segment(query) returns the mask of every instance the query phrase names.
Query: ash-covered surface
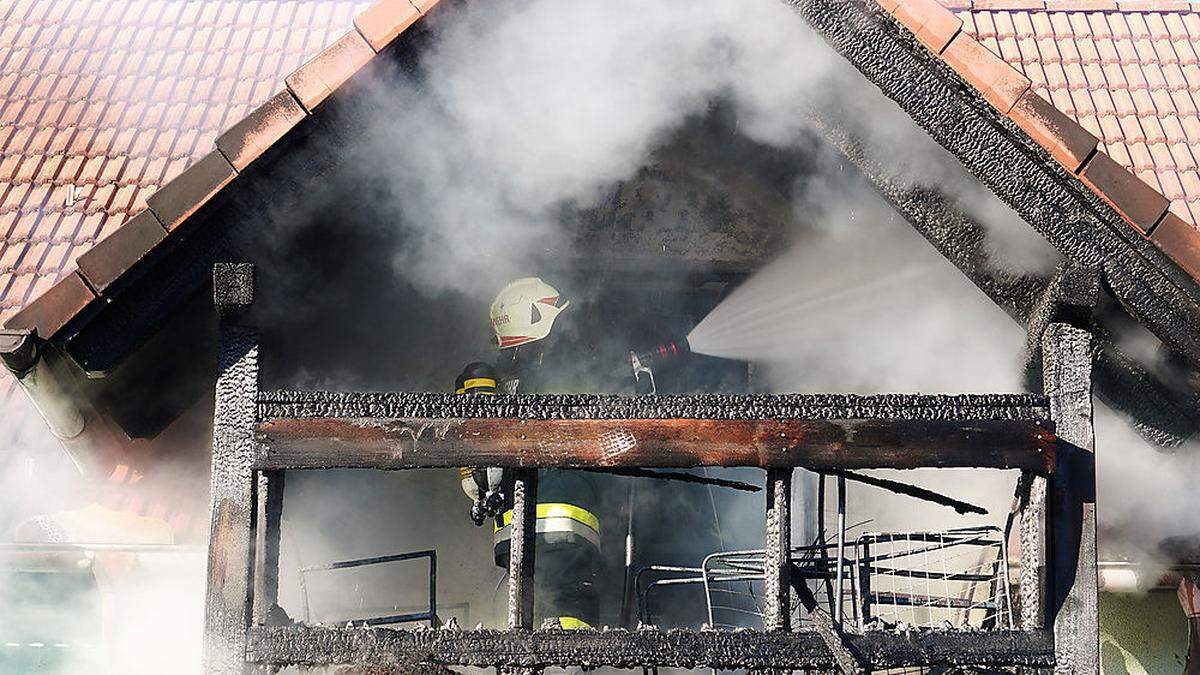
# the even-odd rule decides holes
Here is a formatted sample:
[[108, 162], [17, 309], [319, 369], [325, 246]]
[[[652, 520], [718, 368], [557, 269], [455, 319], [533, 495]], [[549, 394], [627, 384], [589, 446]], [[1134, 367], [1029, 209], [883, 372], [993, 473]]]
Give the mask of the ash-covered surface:
[[213, 303], [220, 310], [227, 307], [242, 307], [252, 305], [254, 297], [254, 265], [247, 263], [218, 263], [213, 266]]
[[208, 554], [208, 584], [206, 596], [204, 661], [205, 672], [219, 675], [243, 672], [241, 661], [246, 645], [245, 627], [249, 619], [249, 600], [252, 590], [248, 585], [251, 564], [247, 554], [253, 541], [251, 536], [253, 501], [250, 464], [253, 458], [254, 401], [259, 369], [259, 355], [257, 337], [252, 330], [225, 325], [220, 346], [213, 435], [213, 457], [211, 477], [212, 525]]
[[1071, 261], [1093, 267], [1103, 266], [1110, 287], [1145, 325], [1196, 364], [1200, 364], [1200, 287], [1099, 197], [1057, 163], [1010, 120], [1001, 115], [948, 66], [922, 46], [916, 38], [870, 0], [786, 0], [826, 41], [896, 103], [937, 142], [959, 159], [966, 168]]
[[[421, 663], [482, 667], [609, 666], [628, 669], [641, 666], [734, 668], [837, 669], [835, 659], [816, 632], [644, 630], [563, 631], [435, 630], [409, 631], [377, 628], [345, 629], [318, 627], [253, 627], [248, 656], [261, 664], [310, 666], [352, 664], [402, 668]], [[908, 665], [988, 665], [1053, 666], [1052, 638], [1047, 631], [877, 631], [848, 636], [849, 648], [874, 669]]]
[[975, 420], [1048, 421], [1049, 401], [1043, 396], [1032, 394], [973, 394], [945, 395], [895, 394], [868, 395], [834, 394], [628, 396], [588, 394], [467, 396], [433, 393], [369, 393], [310, 391], [272, 391], [259, 394], [259, 419], [314, 418], [439, 419], [458, 418], [557, 419], [727, 419], [731, 420], [776, 419], [834, 420], [865, 419], [932, 421]]

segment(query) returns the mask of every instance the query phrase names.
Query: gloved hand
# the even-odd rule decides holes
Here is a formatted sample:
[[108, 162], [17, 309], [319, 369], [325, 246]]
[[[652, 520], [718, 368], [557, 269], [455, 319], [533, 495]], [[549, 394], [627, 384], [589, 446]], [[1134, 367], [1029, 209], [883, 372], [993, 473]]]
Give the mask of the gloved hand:
[[469, 477], [464, 475], [463, 486], [464, 490], [473, 500], [471, 511], [471, 517], [476, 526], [481, 526], [486, 519], [498, 515], [502, 510], [505, 499], [502, 489], [504, 473], [503, 469], [494, 467], [472, 469]]

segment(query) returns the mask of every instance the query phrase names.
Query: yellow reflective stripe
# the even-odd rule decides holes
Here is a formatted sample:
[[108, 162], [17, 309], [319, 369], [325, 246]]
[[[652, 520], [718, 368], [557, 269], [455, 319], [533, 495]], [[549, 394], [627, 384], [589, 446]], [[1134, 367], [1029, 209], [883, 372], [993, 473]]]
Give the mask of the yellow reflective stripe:
[[459, 470], [460, 474], [460, 478], [464, 479], [472, 477], [473, 471], [473, 467], [460, 467]]
[[557, 617], [560, 627], [565, 630], [583, 630], [590, 629], [593, 627], [583, 620], [573, 617], [567, 616]]
[[[587, 510], [567, 503], [538, 503], [536, 509], [536, 519], [555, 518], [567, 518], [581, 523], [599, 532], [600, 528], [600, 523], [597, 517]], [[511, 509], [502, 514], [500, 521], [494, 524], [494, 531], [498, 531], [511, 523], [512, 513]]]
[[463, 386], [464, 389], [471, 389], [479, 387], [489, 387], [496, 388], [496, 381], [491, 378], [472, 378], [464, 381]]

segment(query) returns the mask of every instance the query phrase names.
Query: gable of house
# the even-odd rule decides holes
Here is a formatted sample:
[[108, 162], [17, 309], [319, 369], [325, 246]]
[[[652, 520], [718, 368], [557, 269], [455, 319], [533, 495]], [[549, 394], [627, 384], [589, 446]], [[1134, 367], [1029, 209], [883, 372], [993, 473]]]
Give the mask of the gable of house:
[[[985, 122], [1014, 125], [1015, 137], [1043, 153], [1029, 166], [1052, 159], [1090, 219], [1116, 232], [1114, 241], [1151, 269], [1151, 299], [1179, 313], [1184, 346], [1190, 346], [1200, 247], [1192, 207], [1200, 198], [1191, 147], [1197, 130], [1195, 92], [1200, 86], [1194, 52], [1187, 52], [1199, 12], [1180, 2], [947, 2], [948, 8], [932, 0], [832, 3], [813, 1], [797, 4], [811, 24], [839, 14], [869, 15], [890, 37], [889, 47], [916, 56], [909, 62], [938, 65], [952, 74], [947, 82], [966, 106], [977, 93], [986, 101]], [[55, 205], [55, 199], [79, 196], [72, 184], [60, 169], [56, 154], [4, 155], [14, 171], [34, 172], [28, 182], [6, 186], [0, 213], [17, 213], [35, 192], [34, 209], [7, 224], [2, 285], [6, 329], [36, 329], [40, 338], [66, 345], [86, 329], [92, 344], [69, 354], [86, 371], [105, 372], [162, 325], [136, 315], [171, 307], [203, 284], [203, 256], [186, 261], [177, 250], [208, 206], [231, 199], [259, 156], [284, 146], [297, 128], [310, 123], [334, 95], [379, 53], [411, 40], [397, 40], [437, 3], [382, 0], [357, 15], [344, 33], [332, 28], [334, 15], [349, 17], [351, 3], [329, 2], [331, 10], [293, 30], [311, 29], [292, 59], [317, 42], [315, 25], [328, 46], [286, 77], [284, 90], [269, 95], [288, 58], [252, 68], [259, 105], [245, 117], [249, 94], [222, 108], [214, 101], [210, 114], [189, 113], [211, 136], [182, 132], [190, 144], [187, 158], [173, 156], [179, 131], [144, 134], [118, 126], [135, 117], [121, 117], [99, 137], [117, 145], [96, 144], [102, 155], [79, 166], [99, 166], [92, 198], [78, 208]], [[208, 25], [231, 27], [232, 32], [179, 38], [180, 43], [222, 44], [220, 60], [229, 62], [233, 46], [255, 44], [256, 20], [271, 10], [259, 3], [230, 2], [232, 8], [207, 10]], [[151, 154], [146, 135], [172, 140], [164, 158]], [[124, 12], [117, 22], [131, 36], [143, 14]], [[202, 70], [171, 85], [173, 90], [207, 80]], [[254, 4], [254, 20], [222, 19], [246, 9]], [[830, 37], [854, 22], [817, 26]], [[153, 177], [160, 189], [142, 188], [133, 175]], [[1091, 40], [1083, 33], [1107, 25], [1106, 38]], [[271, 17], [286, 13], [295, 3], [279, 3]], [[62, 130], [50, 125], [38, 133], [47, 138]], [[232, 59], [248, 69], [255, 56]], [[118, 151], [136, 147], [141, 155], [125, 157]], [[880, 17], [881, 10], [893, 16], [899, 27]], [[144, 281], [136, 281], [146, 268], [156, 268]], [[137, 119], [166, 119], [143, 111]], [[116, 139], [136, 139], [138, 144], [121, 146]], [[96, 341], [109, 353], [95, 356]], [[244, 42], [230, 35], [250, 31]]]

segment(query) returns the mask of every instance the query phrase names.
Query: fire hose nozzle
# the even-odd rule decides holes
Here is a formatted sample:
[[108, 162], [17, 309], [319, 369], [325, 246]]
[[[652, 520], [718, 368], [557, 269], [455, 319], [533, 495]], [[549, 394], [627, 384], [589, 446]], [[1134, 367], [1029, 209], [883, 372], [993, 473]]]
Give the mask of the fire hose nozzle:
[[692, 352], [686, 337], [662, 341], [647, 350], [635, 350], [630, 352], [630, 361], [635, 381], [640, 381], [643, 373], [649, 378], [651, 393], [656, 393], [653, 368], [681, 360]]
[[649, 367], [684, 357], [692, 352], [686, 337], [662, 341], [647, 350], [638, 351], [633, 353], [633, 359], [645, 366]]

